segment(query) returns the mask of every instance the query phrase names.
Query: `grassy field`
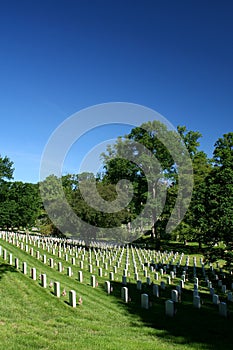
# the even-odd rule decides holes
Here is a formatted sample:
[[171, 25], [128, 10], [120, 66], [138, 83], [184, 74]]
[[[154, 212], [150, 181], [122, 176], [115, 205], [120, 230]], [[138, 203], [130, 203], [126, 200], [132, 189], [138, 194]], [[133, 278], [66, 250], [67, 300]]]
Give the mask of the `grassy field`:
[[[88, 264], [86, 260], [83, 272], [84, 276], [84, 283], [78, 283], [77, 277], [79, 266], [72, 266], [73, 276], [69, 278], [66, 273], [66, 268], [72, 265], [63, 259], [59, 259], [39, 248], [41, 255], [46, 254], [47, 259], [53, 257], [56, 262], [61, 261], [65, 269], [62, 273], [58, 272], [56, 267], [52, 268], [20, 248], [0, 239], [0, 245], [7, 250], [7, 254], [12, 253], [13, 258], [17, 257], [20, 262], [20, 268], [16, 269], [5, 261], [2, 254], [0, 260], [0, 347], [9, 350], [17, 349], [52, 349], [56, 350], [75, 349], [109, 349], [113, 350], [166, 349], [230, 349], [233, 342], [233, 334], [232, 305], [229, 305], [230, 317], [226, 318], [219, 316], [217, 306], [213, 305], [204, 281], [200, 282], [200, 290], [203, 304], [201, 309], [194, 309], [192, 303], [192, 287], [191, 278], [182, 294], [182, 302], [178, 304], [175, 318], [165, 317], [165, 300], [169, 299], [171, 291], [179, 280], [173, 280], [174, 285], [168, 286], [158, 298], [153, 297], [149, 286], [143, 283], [143, 291], [149, 294], [152, 305], [149, 310], [145, 310], [140, 307], [140, 298], [141, 292], [136, 289], [136, 282], [130, 276], [128, 285], [131, 302], [125, 304], [120, 297], [122, 271], [115, 275], [115, 280], [112, 284], [113, 292], [108, 296], [104, 289], [104, 282], [109, 279], [107, 271], [102, 278], [97, 277], [98, 287], [93, 289], [90, 285], [90, 274], [86, 269]], [[39, 277], [35, 282], [30, 278], [30, 270], [34, 266], [37, 270], [37, 274], [46, 273], [48, 282], [59, 281], [62, 289], [66, 289], [67, 295], [60, 298], [54, 297], [53, 288], [41, 288]], [[83, 304], [71, 309], [68, 303], [68, 292], [71, 288], [77, 292], [77, 298], [82, 297]], [[28, 274], [24, 275], [20, 269], [24, 260], [28, 264]], [[221, 300], [225, 302], [226, 296], [219, 293]], [[96, 267], [92, 274], [98, 275]], [[198, 274], [201, 275], [201, 270], [198, 266]], [[189, 255], [191, 261], [193, 255]]]

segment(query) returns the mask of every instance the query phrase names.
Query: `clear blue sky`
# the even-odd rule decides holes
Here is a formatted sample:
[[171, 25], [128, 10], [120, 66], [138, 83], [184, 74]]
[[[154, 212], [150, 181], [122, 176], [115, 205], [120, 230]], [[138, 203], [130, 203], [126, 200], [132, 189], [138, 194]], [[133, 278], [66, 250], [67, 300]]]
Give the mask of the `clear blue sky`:
[[[202, 132], [201, 148], [211, 156], [215, 141], [225, 133], [232, 131], [233, 103], [233, 1], [195, 0], [152, 1], [146, 0], [81, 0], [1, 0], [0, 5], [0, 109], [1, 123], [0, 154], [9, 156], [15, 165], [14, 179], [26, 182], [37, 182], [39, 178], [39, 166], [42, 152], [51, 134], [67, 117], [84, 108], [104, 102], [123, 101], [144, 105], [157, 111], [167, 118], [174, 126], [186, 125], [188, 129]], [[92, 135], [90, 145], [88, 136], [80, 147], [73, 164], [73, 170], [92, 144], [96, 136]], [[121, 135], [121, 130], [112, 130], [107, 133], [105, 129], [104, 137]], [[95, 140], [101, 140], [98, 134]], [[71, 170], [67, 164], [67, 172]]]

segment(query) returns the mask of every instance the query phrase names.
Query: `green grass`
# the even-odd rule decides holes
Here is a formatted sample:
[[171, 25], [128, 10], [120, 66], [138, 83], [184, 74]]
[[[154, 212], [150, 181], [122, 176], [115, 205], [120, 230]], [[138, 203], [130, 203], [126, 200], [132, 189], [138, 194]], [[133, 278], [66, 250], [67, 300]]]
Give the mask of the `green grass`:
[[[85, 269], [89, 262], [85, 261], [84, 276], [84, 283], [78, 283], [77, 278], [78, 266], [71, 266], [74, 273], [73, 277], [67, 277], [66, 272], [66, 267], [72, 265], [46, 252], [47, 258], [52, 257], [57, 261], [62, 261], [65, 269], [63, 273], [59, 273], [56, 268], [52, 269], [46, 264], [13, 245], [0, 239], [0, 245], [20, 260], [20, 268], [24, 260], [28, 265], [28, 275], [22, 275], [21, 268], [17, 270], [0, 257], [0, 347], [9, 350], [39, 349], [60, 350], [70, 349], [133, 350], [142, 349], [146, 350], [175, 349], [229, 349], [233, 341], [232, 326], [232, 308], [230, 304], [230, 319], [219, 317], [217, 308], [212, 305], [205, 283], [201, 282], [200, 287], [204, 304], [200, 310], [194, 309], [192, 305], [192, 283], [187, 283], [186, 288], [182, 295], [182, 301], [177, 307], [177, 314], [173, 319], [165, 316], [164, 302], [170, 297], [170, 291], [174, 286], [167, 287], [158, 300], [152, 297], [150, 288], [143, 283], [143, 292], [147, 292], [151, 296], [152, 306], [149, 310], [142, 310], [140, 306], [140, 292], [136, 290], [136, 286], [132, 276], [128, 285], [132, 301], [125, 305], [120, 298], [121, 280], [121, 270], [112, 284], [114, 289], [112, 294], [108, 296], [104, 290], [104, 281], [109, 279], [108, 275], [101, 278], [97, 277], [99, 284], [98, 288], [93, 288], [89, 285], [90, 275]], [[67, 292], [71, 289], [77, 290], [77, 297], [82, 296], [83, 304], [74, 309], [68, 305], [68, 296], [57, 298], [53, 295], [53, 290], [49, 288], [41, 288], [39, 279], [34, 282], [30, 277], [30, 267], [36, 267], [38, 274], [46, 273], [48, 282], [53, 281], [60, 281], [61, 289], [65, 288]], [[46, 253], [40, 248], [41, 255]], [[93, 274], [97, 275], [97, 267]], [[192, 262], [192, 255], [190, 255], [190, 262]], [[223, 301], [225, 296], [220, 295]], [[38, 250], [34, 246], [34, 251]], [[174, 283], [178, 283], [178, 278]]]

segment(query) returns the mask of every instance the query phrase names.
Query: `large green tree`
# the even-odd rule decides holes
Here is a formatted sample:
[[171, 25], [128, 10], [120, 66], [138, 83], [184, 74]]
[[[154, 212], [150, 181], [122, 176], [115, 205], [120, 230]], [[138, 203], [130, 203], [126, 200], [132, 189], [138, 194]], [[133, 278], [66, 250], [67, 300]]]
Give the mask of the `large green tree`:
[[0, 213], [0, 226], [7, 229], [11, 228], [12, 230], [17, 229], [25, 229], [32, 228], [36, 223], [37, 218], [39, 213], [39, 203], [40, 203], [37, 184], [26, 183], [15, 181], [17, 182], [6, 182], [3, 184], [1, 184], [1, 190]]
[[[200, 134], [191, 132], [187, 133], [187, 143], [190, 149], [188, 151], [181, 134], [187, 130], [185, 128], [181, 129], [179, 133], [169, 129], [162, 123], [158, 121], [152, 121], [132, 129], [130, 133], [124, 139], [120, 138], [114, 146], [108, 148], [104, 156], [107, 180], [116, 184], [122, 177], [130, 180], [133, 185], [134, 191], [134, 197], [130, 208], [131, 218], [138, 215], [143, 209], [146, 204], [147, 213], [144, 216], [150, 226], [151, 237], [159, 243], [162, 233], [166, 231], [166, 225], [170, 224], [170, 227], [175, 227], [177, 222], [181, 220], [189, 202], [192, 186], [191, 175], [192, 166], [189, 153], [195, 153], [195, 143]], [[168, 200], [165, 212], [161, 213], [164, 206], [166, 191], [168, 196], [172, 194]], [[162, 230], [159, 228], [158, 221], [163, 221], [164, 226]], [[174, 188], [169, 192], [170, 186]]]
[[14, 173], [13, 163], [7, 156], [3, 157], [2, 158], [0, 154], [0, 183], [5, 180], [9, 180], [13, 178], [13, 171]]
[[[219, 258], [223, 258], [227, 260], [228, 264], [232, 265], [232, 258], [233, 238], [232, 234], [233, 230], [233, 148], [233, 133], [228, 133], [219, 138], [215, 144], [212, 162], [212, 166], [208, 172], [204, 180], [200, 184], [197, 191], [194, 194], [194, 199], [192, 207], [191, 206], [193, 219], [192, 224], [196, 233], [198, 233], [195, 237], [199, 242], [204, 243], [209, 247], [206, 254], [208, 259], [213, 261]], [[222, 250], [214, 248], [221, 243], [225, 244], [226, 248]]]
[[[122, 223], [126, 221], [125, 217], [129, 213], [125, 210], [121, 210], [114, 213], [104, 210], [103, 205], [113, 203], [118, 194], [114, 185], [101, 181], [91, 173], [83, 173], [78, 175], [68, 174], [59, 178], [53, 175], [46, 178], [40, 185], [40, 189], [43, 201], [43, 207], [42, 214], [39, 219], [39, 224], [41, 231], [45, 234], [62, 235], [66, 235], [84, 239], [87, 242], [100, 236], [104, 230], [99, 230], [102, 228], [120, 227]], [[121, 191], [122, 197], [124, 199], [124, 191]]]
[[[193, 175], [193, 184], [192, 193], [184, 191], [182, 199], [183, 202], [188, 201], [191, 195], [192, 196], [191, 203], [187, 203], [185, 215], [177, 227], [168, 235], [166, 235], [166, 226], [171, 214], [177, 200], [177, 195], [179, 191], [179, 187], [181, 186], [179, 179], [179, 168], [174, 171], [172, 181], [168, 187], [167, 193], [167, 197], [163, 212], [157, 223], [157, 230], [159, 230], [164, 238], [187, 241], [187, 240], [199, 238], [199, 228], [195, 230], [193, 226], [193, 222], [192, 207], [195, 205], [199, 205], [197, 196], [195, 194], [200, 194], [199, 186], [201, 186], [210, 169], [209, 161], [205, 153], [199, 150], [200, 143], [199, 139], [202, 135], [198, 132], [192, 131], [188, 131], [185, 126], [178, 126], [177, 130], [184, 144], [192, 164], [185, 162], [182, 163], [182, 149], [180, 153], [180, 165], [183, 171], [184, 182], [190, 178], [188, 177]], [[180, 207], [178, 204], [177, 209], [177, 215], [180, 221]], [[191, 164], [192, 170], [192, 175], [188, 171]], [[177, 154], [179, 159], [179, 153]]]

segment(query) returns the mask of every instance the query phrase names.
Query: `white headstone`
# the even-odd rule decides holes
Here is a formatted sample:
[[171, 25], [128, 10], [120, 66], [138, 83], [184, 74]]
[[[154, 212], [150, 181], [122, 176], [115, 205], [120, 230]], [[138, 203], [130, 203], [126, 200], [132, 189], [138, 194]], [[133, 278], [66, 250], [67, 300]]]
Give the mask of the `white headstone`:
[[22, 266], [23, 274], [27, 274], [27, 263], [25, 262], [23, 262]]
[[155, 284], [153, 286], [153, 290], [152, 291], [154, 296], [159, 297], [159, 285]]
[[19, 259], [17, 258], [15, 258], [15, 268], [18, 269], [19, 269]]
[[178, 295], [179, 297], [178, 292], [177, 290], [172, 290], [171, 293], [171, 300], [174, 302], [178, 302]]
[[83, 281], [83, 272], [82, 271], [78, 271], [78, 280], [81, 284]]
[[181, 295], [182, 290], [180, 285], [177, 285], [176, 287], [176, 291], [177, 290], [179, 295]]
[[219, 298], [220, 297], [216, 294], [213, 294], [213, 299], [212, 297], [213, 304], [218, 305], [220, 303]]
[[54, 262], [53, 258], [50, 258], [49, 260], [49, 264], [52, 269], [54, 266]]
[[215, 291], [213, 287], [210, 287], [210, 294], [212, 297], [215, 293]]
[[198, 289], [199, 280], [196, 276], [194, 279], [194, 285], [198, 285], [197, 286]]
[[194, 296], [193, 299], [193, 306], [196, 308], [201, 308], [201, 305], [200, 296]]
[[222, 316], [227, 317], [227, 304], [224, 302], [220, 302], [219, 305], [219, 314]]
[[31, 271], [31, 278], [34, 280], [36, 280], [36, 268], [32, 268]]
[[232, 292], [228, 292], [227, 296], [227, 300], [232, 302], [233, 300], [233, 296]]
[[162, 290], [165, 290], [165, 282], [163, 281], [161, 281], [160, 285]]
[[142, 288], [142, 284], [141, 280], [137, 280], [137, 290], [141, 290]]
[[60, 298], [60, 282], [54, 282], [54, 293], [56, 297]]
[[122, 276], [122, 283], [123, 285], [127, 285], [127, 277], [126, 276]]
[[7, 260], [7, 250], [5, 248], [3, 251], [3, 259], [6, 260]]
[[61, 272], [62, 272], [62, 263], [60, 262], [58, 262], [58, 271]]
[[142, 308], [147, 309], [149, 308], [149, 298], [148, 294], [144, 294], [146, 293], [142, 294], [141, 295], [141, 306]]
[[218, 280], [218, 286], [221, 287], [222, 287], [222, 280]]
[[94, 288], [96, 287], [96, 279], [95, 275], [91, 275], [91, 279], [90, 277], [91, 282], [91, 286]]
[[126, 287], [122, 287], [121, 290], [121, 297], [125, 303], [128, 303], [128, 288]]
[[183, 288], [184, 288], [184, 281], [182, 280], [180, 280], [180, 287]]
[[47, 286], [47, 278], [46, 274], [42, 274], [41, 277], [41, 284], [43, 288], [46, 288]]
[[171, 300], [167, 300], [165, 303], [165, 314], [170, 317], [173, 317], [174, 315], [174, 302]]
[[222, 285], [222, 293], [226, 293], [226, 285]]
[[67, 270], [67, 276], [71, 277], [72, 275], [72, 271], [71, 267], [68, 267]]
[[105, 290], [109, 295], [111, 291], [111, 286], [110, 281], [105, 281]]
[[69, 303], [71, 307], [75, 308], [76, 306], [76, 292], [74, 290], [70, 290], [69, 293]]

